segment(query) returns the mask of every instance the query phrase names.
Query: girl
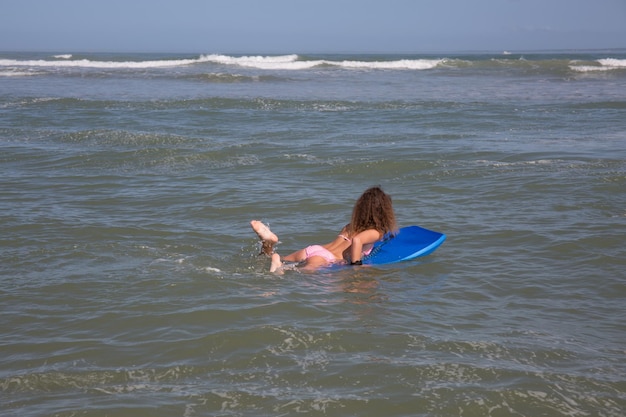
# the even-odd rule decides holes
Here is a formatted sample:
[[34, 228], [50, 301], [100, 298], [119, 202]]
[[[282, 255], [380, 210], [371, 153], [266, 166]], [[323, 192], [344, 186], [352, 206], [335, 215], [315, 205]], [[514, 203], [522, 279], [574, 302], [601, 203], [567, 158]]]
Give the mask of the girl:
[[398, 231], [391, 198], [379, 187], [371, 187], [362, 194], [355, 204], [352, 213], [351, 222], [343, 228], [338, 236], [332, 241], [324, 245], [312, 245], [281, 258], [274, 250], [274, 245], [278, 242], [278, 238], [268, 227], [258, 220], [251, 221], [251, 226], [262, 242], [262, 252], [272, 258], [270, 272], [276, 272], [283, 268], [283, 262], [299, 262], [298, 267], [307, 270], [313, 270], [334, 263], [345, 260], [352, 265], [361, 265], [363, 256], [369, 254], [375, 242], [383, 238], [386, 233]]

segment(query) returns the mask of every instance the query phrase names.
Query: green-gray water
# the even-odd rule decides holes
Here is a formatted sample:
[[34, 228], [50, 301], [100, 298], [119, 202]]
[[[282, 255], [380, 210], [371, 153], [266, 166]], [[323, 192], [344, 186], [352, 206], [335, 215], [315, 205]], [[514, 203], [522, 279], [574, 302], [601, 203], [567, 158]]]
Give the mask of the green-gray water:
[[[260, 59], [222, 56], [1, 54], [0, 61], [0, 411], [3, 416], [276, 416], [300, 414], [334, 416], [623, 416], [626, 403], [626, 55], [622, 50], [581, 53], [443, 56], [291, 56]], [[335, 272], [270, 274], [248, 220], [266, 220], [281, 239], [281, 253], [330, 240], [348, 220], [353, 202], [366, 187], [379, 184], [392, 195], [400, 226], [415, 224], [445, 233], [448, 239], [434, 254], [413, 262]]]

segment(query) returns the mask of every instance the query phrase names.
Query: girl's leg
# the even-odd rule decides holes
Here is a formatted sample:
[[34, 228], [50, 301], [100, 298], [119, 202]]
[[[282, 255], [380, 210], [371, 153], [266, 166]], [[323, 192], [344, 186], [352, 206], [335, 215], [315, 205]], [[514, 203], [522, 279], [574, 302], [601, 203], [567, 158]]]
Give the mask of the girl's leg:
[[302, 249], [281, 258], [279, 254], [275, 253], [272, 254], [271, 257], [272, 260], [270, 268], [270, 272], [276, 272], [283, 266], [283, 262], [301, 262], [307, 259], [306, 256], [306, 250]]
[[270, 272], [274, 273], [275, 272], [280, 272], [283, 265], [279, 254], [275, 253], [271, 256], [271, 261]]
[[266, 225], [261, 222], [257, 220], [252, 220], [250, 223], [252, 228], [259, 237], [262, 242], [262, 253], [271, 256], [274, 251], [274, 245], [278, 242], [278, 238]]
[[305, 249], [301, 249], [286, 256], [282, 257], [282, 260], [288, 262], [301, 262], [307, 259], [307, 257]]
[[300, 262], [305, 261], [307, 257], [305, 249], [301, 249], [286, 256], [281, 259], [280, 255], [274, 252], [274, 246], [278, 241], [278, 237], [263, 223], [257, 220], [252, 220], [250, 223], [252, 228], [259, 237], [262, 242], [262, 253], [271, 257], [271, 261], [270, 272], [278, 272], [283, 265], [283, 261], [290, 262]]
[[313, 271], [325, 266], [329, 265], [329, 261], [325, 258], [320, 256], [312, 256], [307, 258], [304, 250], [300, 250], [281, 259], [280, 255], [276, 253], [272, 254], [271, 261], [270, 272], [283, 273], [283, 261], [290, 262], [298, 262], [297, 267], [298, 269], [306, 271]]

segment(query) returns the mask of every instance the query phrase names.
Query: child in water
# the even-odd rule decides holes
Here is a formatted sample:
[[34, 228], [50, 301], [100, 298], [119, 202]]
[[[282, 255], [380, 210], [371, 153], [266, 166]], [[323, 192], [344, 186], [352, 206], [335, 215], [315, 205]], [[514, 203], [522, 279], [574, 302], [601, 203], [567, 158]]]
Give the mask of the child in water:
[[379, 187], [371, 187], [364, 192], [355, 203], [352, 213], [351, 222], [345, 226], [334, 240], [324, 245], [312, 245], [283, 257], [274, 252], [274, 246], [278, 241], [278, 237], [264, 224], [257, 220], [251, 220], [251, 226], [262, 242], [262, 252], [271, 257], [270, 272], [281, 272], [284, 262], [297, 262], [300, 269], [313, 270], [338, 262], [349, 261], [351, 265], [361, 265], [363, 256], [369, 254], [375, 242], [383, 238], [386, 233], [398, 231], [391, 198]]

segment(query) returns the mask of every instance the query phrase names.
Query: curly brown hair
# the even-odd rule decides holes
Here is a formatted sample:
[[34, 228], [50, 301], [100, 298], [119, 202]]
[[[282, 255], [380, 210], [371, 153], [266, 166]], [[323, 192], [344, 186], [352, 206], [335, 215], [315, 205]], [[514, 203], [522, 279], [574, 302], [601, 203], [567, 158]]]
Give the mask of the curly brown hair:
[[368, 229], [374, 229], [383, 234], [390, 232], [395, 233], [397, 229], [395, 214], [393, 209], [391, 196], [385, 193], [380, 186], [375, 186], [366, 190], [359, 198], [356, 202], [353, 209], [349, 230], [350, 235], [354, 235]]

